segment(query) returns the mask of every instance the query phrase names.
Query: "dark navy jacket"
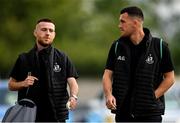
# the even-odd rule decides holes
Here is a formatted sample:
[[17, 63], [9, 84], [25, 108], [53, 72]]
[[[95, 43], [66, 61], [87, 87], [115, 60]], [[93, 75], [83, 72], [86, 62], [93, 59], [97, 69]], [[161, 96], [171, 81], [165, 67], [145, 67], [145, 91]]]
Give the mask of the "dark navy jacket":
[[[162, 82], [163, 78], [162, 74], [160, 71], [160, 64], [161, 60], [160, 55], [160, 39], [152, 37], [150, 33], [149, 32], [148, 37], [148, 38], [146, 42], [146, 52], [143, 52], [137, 63], [137, 66], [136, 71], [134, 77], [134, 86], [132, 92], [132, 102], [130, 106], [131, 110], [131, 113], [135, 116], [144, 116], [159, 115], [164, 114], [165, 105], [164, 100], [164, 96], [163, 96], [158, 99], [156, 99], [155, 94], [154, 95], [155, 90], [159, 85]], [[128, 85], [130, 81], [131, 73], [130, 65], [131, 63], [131, 57], [130, 48], [124, 38], [120, 38], [114, 43], [118, 42], [118, 44], [116, 54], [117, 55], [115, 63], [115, 67], [113, 73], [113, 83], [112, 88], [113, 88], [112, 92], [116, 99], [117, 104], [117, 108], [116, 112], [118, 112], [121, 110], [121, 106], [127, 94], [129, 87]], [[166, 45], [164, 41], [162, 45]]]
[[[51, 48], [48, 52], [44, 54], [43, 58], [47, 60], [44, 60], [47, 71], [45, 77], [47, 77], [47, 82], [48, 86], [47, 92], [48, 98], [52, 107], [55, 117], [58, 120], [63, 120], [68, 118], [68, 111], [66, 107], [66, 103], [69, 97], [68, 98], [67, 85], [67, 78], [69, 77], [73, 77], [77, 78], [78, 76], [76, 71], [70, 60], [68, 58], [64, 53], [52, 47]], [[15, 65], [14, 70], [18, 71], [18, 73], [12, 71], [11, 75], [10, 76], [14, 78], [18, 81], [22, 81], [23, 80], [27, 77], [27, 73], [30, 72], [34, 76], [38, 78], [39, 76], [39, 66], [38, 58], [36, 50], [36, 48], [32, 48], [28, 53], [22, 53], [17, 60], [16, 64]], [[18, 100], [19, 100], [26, 97], [27, 98], [32, 99], [35, 103], [38, 102], [37, 91], [38, 93], [40, 86], [39, 88], [38, 82], [39, 81], [35, 82], [33, 86], [31, 86], [28, 92], [28, 95], [26, 95], [27, 88], [18, 91]], [[49, 54], [50, 55], [45, 55], [45, 54]]]

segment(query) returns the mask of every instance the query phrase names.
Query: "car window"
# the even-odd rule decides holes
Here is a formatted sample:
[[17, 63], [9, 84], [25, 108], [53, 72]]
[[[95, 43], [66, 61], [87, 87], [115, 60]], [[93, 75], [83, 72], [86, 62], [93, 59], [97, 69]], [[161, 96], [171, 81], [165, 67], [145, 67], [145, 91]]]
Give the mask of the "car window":
[[178, 108], [179, 110], [180, 106], [180, 89], [174, 89], [172, 90], [165, 95], [166, 103], [165, 101], [166, 105], [166, 108], [169, 109], [177, 109]]
[[5, 89], [1, 89], [0, 92], [0, 105], [13, 105], [15, 102], [17, 98], [17, 94], [14, 92], [8, 90], [4, 88]]

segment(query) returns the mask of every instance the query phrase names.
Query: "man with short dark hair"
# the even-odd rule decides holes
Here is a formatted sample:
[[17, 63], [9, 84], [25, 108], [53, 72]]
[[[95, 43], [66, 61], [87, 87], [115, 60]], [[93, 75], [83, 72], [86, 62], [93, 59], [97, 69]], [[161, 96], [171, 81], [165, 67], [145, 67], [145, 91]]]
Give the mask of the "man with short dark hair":
[[153, 37], [150, 32], [148, 28], [143, 28], [143, 24], [144, 18], [142, 10], [138, 7], [132, 6], [133, 7], [128, 7], [121, 10], [119, 21], [120, 21], [119, 26], [118, 26], [121, 32], [121, 37], [113, 43], [110, 49], [103, 77], [103, 86], [104, 92], [106, 99], [106, 107], [116, 114], [115, 119], [118, 122], [159, 122], [163, 121], [161, 115], [165, 114], [164, 113], [165, 108], [164, 97], [165, 92], [173, 85], [174, 81], [174, 69], [167, 44], [159, 38]]
[[[22, 53], [18, 58], [14, 66], [10, 75], [9, 85], [9, 89], [14, 91], [18, 91], [18, 100], [23, 98], [27, 98], [33, 100], [37, 106], [37, 111], [36, 122], [64, 122], [68, 117], [68, 108], [75, 109], [77, 104], [78, 85], [76, 79], [78, 76], [74, 66], [66, 55], [62, 51], [58, 50], [52, 46], [53, 41], [55, 37], [55, 24], [49, 19], [44, 18], [39, 20], [38, 21], [34, 30], [34, 35], [36, 38], [36, 43], [34, 47], [30, 51], [26, 53]], [[67, 87], [68, 83], [70, 91], [70, 96], [68, 96]], [[69, 100], [68, 106], [67, 108], [66, 104]]]

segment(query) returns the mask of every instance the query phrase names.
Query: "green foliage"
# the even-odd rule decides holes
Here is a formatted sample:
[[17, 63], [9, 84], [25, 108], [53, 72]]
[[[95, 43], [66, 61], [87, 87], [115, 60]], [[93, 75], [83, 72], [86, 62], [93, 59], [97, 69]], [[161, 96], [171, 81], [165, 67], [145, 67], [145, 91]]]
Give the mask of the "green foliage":
[[180, 53], [179, 42], [180, 38], [179, 33], [180, 31], [177, 31], [176, 35], [175, 33], [175, 37], [173, 43], [171, 43], [171, 47], [170, 47], [172, 52], [172, 56], [175, 67], [175, 70], [176, 74], [180, 74], [180, 59], [179, 55]]
[[[119, 37], [119, 31], [118, 27], [119, 21], [119, 13], [122, 8], [126, 6], [135, 5], [140, 6], [144, 11], [146, 16], [145, 25], [150, 26], [154, 29], [158, 29], [158, 24], [159, 18], [156, 17], [155, 11], [151, 11], [153, 7], [148, 4], [144, 4], [145, 1], [138, 2], [127, 0], [42, 0], [1, 0], [0, 8], [1, 8], [0, 12], [1, 20], [0, 27], [1, 25], [0, 31], [1, 35], [0, 40], [0, 54], [1, 58], [0, 63], [0, 77], [7, 77], [15, 61], [20, 53], [27, 51], [34, 45], [35, 41], [33, 35], [33, 31], [37, 20], [44, 17], [51, 18], [56, 24], [56, 37], [54, 42], [54, 46], [63, 51], [68, 55], [75, 65], [79, 71], [80, 75], [92, 75], [97, 76], [102, 75], [106, 60], [109, 49], [113, 41]], [[178, 57], [179, 50], [174, 51], [174, 58]], [[176, 60], [176, 64], [180, 64], [179, 59]], [[156, 0], [152, 2], [157, 2]]]

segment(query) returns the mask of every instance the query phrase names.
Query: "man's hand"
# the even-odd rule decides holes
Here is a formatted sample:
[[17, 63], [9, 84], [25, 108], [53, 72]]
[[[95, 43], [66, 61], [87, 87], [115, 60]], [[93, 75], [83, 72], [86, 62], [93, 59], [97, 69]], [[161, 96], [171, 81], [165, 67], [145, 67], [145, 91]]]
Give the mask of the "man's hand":
[[70, 107], [69, 105], [70, 109], [70, 110], [74, 110], [77, 106], [77, 99], [72, 96], [71, 96], [68, 101], [70, 102]]
[[26, 79], [23, 81], [22, 80], [23, 86], [24, 87], [28, 87], [34, 84], [35, 80], [37, 80], [39, 79], [33, 76], [29, 75], [28, 75]]
[[106, 97], [106, 104], [107, 108], [112, 110], [116, 110], [116, 100], [114, 96], [112, 95], [110, 95]]

